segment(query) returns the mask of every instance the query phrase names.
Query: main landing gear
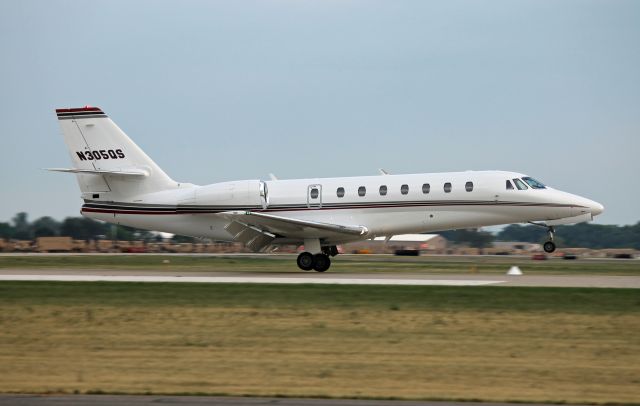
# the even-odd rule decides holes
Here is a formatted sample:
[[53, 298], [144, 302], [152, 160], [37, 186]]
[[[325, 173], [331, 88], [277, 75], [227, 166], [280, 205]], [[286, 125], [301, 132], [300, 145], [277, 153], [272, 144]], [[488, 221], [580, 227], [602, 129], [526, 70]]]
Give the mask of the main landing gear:
[[334, 256], [338, 254], [336, 246], [331, 246], [329, 247], [322, 247], [322, 252], [315, 254], [306, 251], [299, 254], [297, 260], [297, 264], [299, 268], [305, 271], [314, 270], [318, 272], [326, 272], [330, 267], [331, 263], [330, 256]]
[[543, 244], [543, 248], [545, 252], [550, 253], [554, 252], [556, 249], [556, 245], [554, 242], [554, 238], [555, 230], [553, 226], [548, 226], [546, 225], [533, 222], [528, 222], [531, 224], [547, 228], [548, 234], [550, 239]]

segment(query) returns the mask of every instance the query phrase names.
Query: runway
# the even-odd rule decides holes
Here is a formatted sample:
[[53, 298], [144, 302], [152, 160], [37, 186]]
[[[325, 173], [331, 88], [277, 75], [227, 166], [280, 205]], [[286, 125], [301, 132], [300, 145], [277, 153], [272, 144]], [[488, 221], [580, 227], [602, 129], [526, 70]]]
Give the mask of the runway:
[[[427, 401], [372, 400], [331, 399], [279, 398], [244, 397], [185, 396], [158, 396], [148, 395], [142, 396], [120, 395], [0, 395], [0, 405], [31, 406], [51, 406], [70, 405], [79, 406], [114, 405], [154, 405], [159, 404], [171, 406], [180, 405], [244, 406], [268, 405], [285, 406], [509, 406], [513, 404], [503, 403]], [[518, 406], [539, 406], [534, 404], [519, 403]]]
[[35, 269], [0, 269], [0, 281], [32, 281], [127, 282], [184, 283], [247, 283], [270, 284], [330, 284], [353, 285], [393, 285], [416, 286], [506, 286], [624, 288], [640, 289], [640, 276], [582, 275], [531, 275], [513, 276], [489, 274], [422, 274], [400, 273], [328, 273], [324, 274], [312, 273], [266, 273], [242, 271], [234, 272], [210, 272], [147, 270]]
[[502, 281], [465, 280], [435, 279], [390, 279], [368, 278], [296, 277], [271, 277], [257, 276], [249, 277], [201, 276], [127, 275], [35, 275], [0, 275], [0, 281], [53, 281], [76, 282], [144, 282], [167, 283], [241, 283], [264, 284], [317, 284], [360, 285], [406, 285], [475, 286], [494, 284], [504, 282]]

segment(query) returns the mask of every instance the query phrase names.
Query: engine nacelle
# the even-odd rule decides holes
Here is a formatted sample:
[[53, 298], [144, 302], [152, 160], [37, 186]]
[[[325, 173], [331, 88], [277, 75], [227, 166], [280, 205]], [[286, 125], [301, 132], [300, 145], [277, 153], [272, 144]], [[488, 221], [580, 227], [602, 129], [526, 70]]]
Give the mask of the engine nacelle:
[[242, 181], [225, 182], [208, 185], [197, 188], [195, 192], [195, 205], [202, 205], [229, 206], [236, 208], [248, 208], [258, 206], [266, 208], [268, 204], [268, 200], [266, 183], [258, 180], [246, 180]]

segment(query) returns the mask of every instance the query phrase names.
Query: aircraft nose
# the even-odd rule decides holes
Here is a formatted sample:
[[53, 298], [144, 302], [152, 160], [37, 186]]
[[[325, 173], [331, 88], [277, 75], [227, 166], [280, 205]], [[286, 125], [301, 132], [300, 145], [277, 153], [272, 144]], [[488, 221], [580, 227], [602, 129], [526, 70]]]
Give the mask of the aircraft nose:
[[604, 210], [604, 206], [597, 202], [581, 196], [575, 195], [567, 194], [567, 200], [573, 207], [572, 211], [572, 215], [576, 216], [588, 213], [590, 213], [592, 217], [601, 214]]
[[596, 216], [600, 214], [604, 211], [604, 207], [603, 205], [599, 203], [594, 201], [590, 201], [589, 208], [591, 212], [592, 216]]

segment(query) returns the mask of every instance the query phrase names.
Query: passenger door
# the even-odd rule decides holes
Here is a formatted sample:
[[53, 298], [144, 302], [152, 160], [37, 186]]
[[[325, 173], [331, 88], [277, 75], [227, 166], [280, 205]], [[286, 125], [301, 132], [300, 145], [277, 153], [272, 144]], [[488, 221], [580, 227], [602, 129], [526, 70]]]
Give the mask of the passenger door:
[[313, 184], [308, 186], [307, 199], [307, 204], [309, 208], [322, 208], [322, 185], [317, 184]]

